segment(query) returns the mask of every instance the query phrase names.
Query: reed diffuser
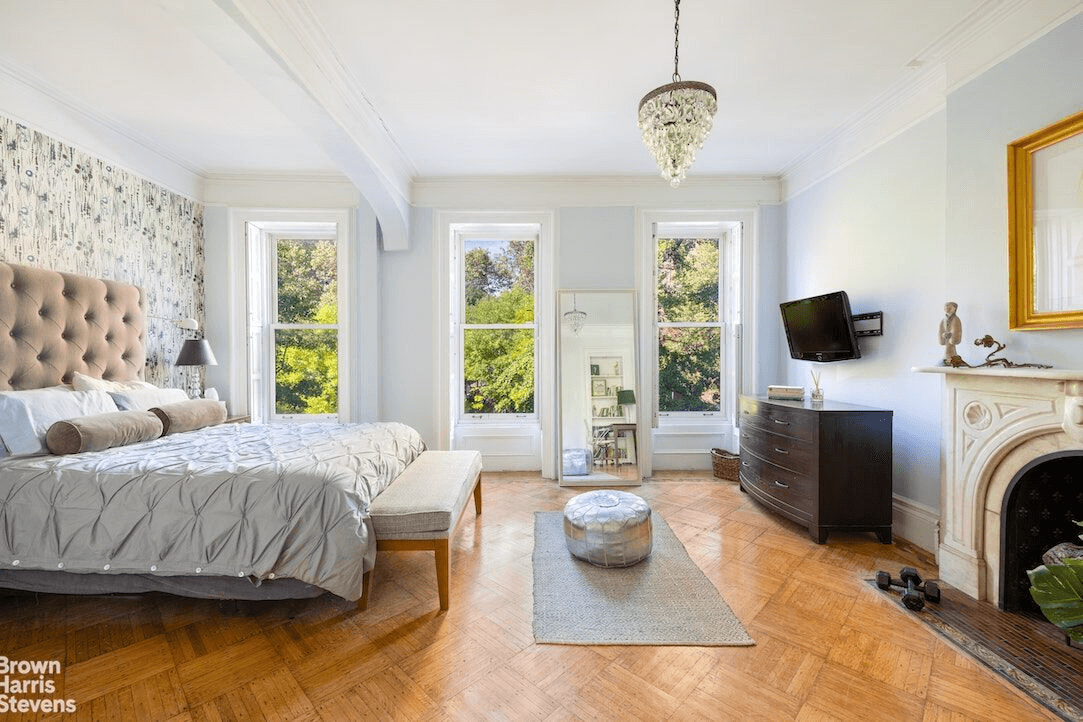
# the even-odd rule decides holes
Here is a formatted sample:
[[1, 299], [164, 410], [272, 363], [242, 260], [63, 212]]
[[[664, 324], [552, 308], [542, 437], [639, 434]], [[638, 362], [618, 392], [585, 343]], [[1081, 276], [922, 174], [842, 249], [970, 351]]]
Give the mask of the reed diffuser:
[[810, 369], [810, 373], [813, 381], [813, 388], [811, 392], [811, 400], [815, 403], [822, 403], [824, 399], [823, 390], [820, 381], [820, 375], [814, 370]]

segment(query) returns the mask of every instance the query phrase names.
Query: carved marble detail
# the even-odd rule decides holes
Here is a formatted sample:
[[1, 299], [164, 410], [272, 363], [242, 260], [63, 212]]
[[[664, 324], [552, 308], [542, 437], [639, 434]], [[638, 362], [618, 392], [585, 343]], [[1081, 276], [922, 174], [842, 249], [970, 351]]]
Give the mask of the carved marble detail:
[[941, 544], [938, 553], [941, 579], [976, 598], [999, 602], [1000, 515], [1006, 491], [1013, 478], [1034, 460], [1069, 449], [1083, 449], [1083, 371], [1044, 369], [960, 369], [932, 367], [918, 371], [945, 374], [942, 432]]

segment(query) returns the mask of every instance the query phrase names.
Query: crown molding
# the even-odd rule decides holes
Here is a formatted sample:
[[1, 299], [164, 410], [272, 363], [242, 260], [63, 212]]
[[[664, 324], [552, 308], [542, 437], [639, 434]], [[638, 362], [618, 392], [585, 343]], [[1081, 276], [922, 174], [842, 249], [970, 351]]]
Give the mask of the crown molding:
[[921, 71], [905, 83], [879, 96], [861, 111], [783, 170], [783, 199], [788, 200], [823, 181], [921, 121], [946, 107], [944, 65], [938, 64]]
[[588, 177], [566, 176], [471, 176], [467, 177], [439, 177], [417, 179], [412, 184], [411, 201], [414, 206], [444, 208], [542, 208], [588, 206], [654, 206], [672, 208], [744, 208], [781, 203], [781, 179], [773, 176], [689, 176], [676, 190], [658, 176], [608, 176]]
[[209, 175], [204, 182], [204, 203], [209, 206], [282, 208], [293, 207], [338, 209], [358, 206], [363, 200], [356, 186], [346, 177], [340, 174], [222, 174]]
[[992, 0], [966, 16], [907, 63], [915, 72], [879, 95], [843, 124], [786, 166], [782, 171], [783, 197], [787, 201], [826, 179], [928, 117], [944, 109], [949, 94], [1062, 23], [1083, 11], [1083, 0]]
[[85, 104], [46, 82], [39, 77], [0, 59], [0, 93], [5, 105], [0, 111], [17, 122], [192, 200], [201, 201], [204, 172], [142, 134], [95, 111]]

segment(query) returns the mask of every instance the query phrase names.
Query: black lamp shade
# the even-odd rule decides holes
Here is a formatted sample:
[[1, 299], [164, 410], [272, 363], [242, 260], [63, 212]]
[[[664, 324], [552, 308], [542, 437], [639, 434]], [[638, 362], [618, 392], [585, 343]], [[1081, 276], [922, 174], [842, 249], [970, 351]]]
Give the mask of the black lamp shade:
[[206, 339], [186, 339], [183, 344], [174, 364], [178, 366], [218, 365], [209, 343]]

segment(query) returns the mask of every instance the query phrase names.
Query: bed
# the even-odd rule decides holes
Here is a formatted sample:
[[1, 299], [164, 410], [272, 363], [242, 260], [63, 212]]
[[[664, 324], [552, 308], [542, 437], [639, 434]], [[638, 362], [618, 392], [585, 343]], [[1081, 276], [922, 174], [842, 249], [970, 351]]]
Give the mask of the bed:
[[[401, 423], [246, 425], [212, 423], [132, 442], [131, 438], [80, 453], [21, 453], [0, 458], [0, 588], [85, 594], [156, 591], [199, 597], [253, 599], [308, 597], [330, 592], [351, 601], [361, 598], [363, 574], [374, 566], [376, 544], [367, 505], [425, 449], [417, 431]], [[135, 286], [0, 262], [0, 410], [46, 389], [70, 404], [64, 384], [87, 379], [123, 386], [140, 382], [145, 364], [143, 293]], [[155, 407], [101, 412], [77, 418], [90, 428], [101, 419], [130, 421], [137, 414], [157, 413], [167, 430], [172, 409], [198, 403], [182, 401]], [[13, 416], [4, 416], [10, 430]]]

